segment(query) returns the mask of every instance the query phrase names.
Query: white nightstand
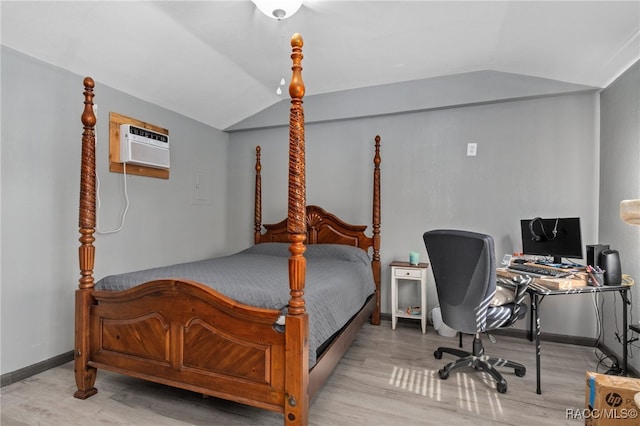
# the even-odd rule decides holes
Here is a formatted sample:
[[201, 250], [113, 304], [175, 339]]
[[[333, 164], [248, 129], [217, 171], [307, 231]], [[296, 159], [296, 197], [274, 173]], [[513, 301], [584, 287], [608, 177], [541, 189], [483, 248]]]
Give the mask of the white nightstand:
[[[427, 304], [426, 303], [426, 278], [428, 263], [420, 263], [417, 265], [412, 265], [408, 262], [398, 261], [394, 261], [390, 264], [391, 270], [391, 300], [392, 322], [392, 329], [395, 330], [398, 316], [399, 317], [421, 320], [422, 334], [426, 333]], [[410, 284], [415, 285], [419, 283], [420, 287], [420, 298], [421, 302], [419, 315], [411, 315], [406, 312], [406, 307], [398, 307], [398, 286], [400, 280], [410, 280], [414, 282]]]

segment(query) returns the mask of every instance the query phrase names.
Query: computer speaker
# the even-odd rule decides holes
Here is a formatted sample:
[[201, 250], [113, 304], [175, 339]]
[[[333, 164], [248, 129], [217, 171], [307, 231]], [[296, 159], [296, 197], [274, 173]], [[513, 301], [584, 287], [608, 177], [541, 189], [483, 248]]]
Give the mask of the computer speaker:
[[622, 281], [621, 265], [618, 250], [607, 249], [600, 252], [600, 260], [599, 264], [600, 268], [604, 269], [604, 285], [621, 285]]
[[600, 266], [600, 254], [603, 250], [607, 250], [611, 247], [607, 244], [608, 245], [602, 244], [597, 244], [593, 245], [586, 245], [587, 253], [587, 264], [595, 268], [596, 267]]

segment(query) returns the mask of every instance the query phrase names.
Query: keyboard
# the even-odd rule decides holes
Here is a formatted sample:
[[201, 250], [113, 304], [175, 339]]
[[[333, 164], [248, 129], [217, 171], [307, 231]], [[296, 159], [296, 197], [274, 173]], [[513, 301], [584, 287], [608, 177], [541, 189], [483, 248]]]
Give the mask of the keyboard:
[[522, 264], [510, 264], [507, 269], [515, 272], [527, 274], [540, 277], [552, 277], [559, 278], [571, 275], [571, 273], [567, 272], [563, 272], [547, 268], [537, 267], [532, 265]]

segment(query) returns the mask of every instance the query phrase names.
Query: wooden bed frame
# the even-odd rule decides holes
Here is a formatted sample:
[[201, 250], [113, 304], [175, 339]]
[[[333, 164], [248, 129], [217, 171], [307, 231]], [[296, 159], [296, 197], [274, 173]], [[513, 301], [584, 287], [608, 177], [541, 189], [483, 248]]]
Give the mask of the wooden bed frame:
[[[148, 282], [125, 291], [113, 292], [95, 290], [93, 273], [95, 256], [94, 231], [96, 224], [95, 149], [94, 81], [89, 77], [84, 78], [84, 100], [79, 220], [80, 244], [79, 251], [80, 277], [75, 299], [75, 375], [77, 387], [74, 397], [84, 399], [96, 394], [95, 379], [99, 368], [283, 413], [286, 425], [308, 424], [309, 402], [323, 385], [365, 321], [370, 318], [373, 324], [380, 324], [380, 137], [375, 138], [373, 201], [373, 236], [365, 236], [366, 226], [350, 225], [317, 206], [306, 206], [305, 185], [304, 120], [302, 101], [305, 90], [301, 75], [302, 37], [296, 33], [292, 38], [292, 78], [289, 91], [291, 97], [289, 147], [288, 219], [274, 225], [264, 225], [266, 231], [262, 234], [261, 207], [260, 147], [256, 148], [255, 243], [289, 241], [289, 263], [290, 300], [284, 333], [273, 327], [281, 314], [278, 310], [259, 308], [241, 304], [200, 283], [177, 279]], [[367, 251], [372, 247], [372, 266], [376, 292], [321, 354], [313, 368], [309, 368], [308, 337], [308, 316], [305, 305], [305, 240], [307, 244], [332, 243], [353, 245]]]

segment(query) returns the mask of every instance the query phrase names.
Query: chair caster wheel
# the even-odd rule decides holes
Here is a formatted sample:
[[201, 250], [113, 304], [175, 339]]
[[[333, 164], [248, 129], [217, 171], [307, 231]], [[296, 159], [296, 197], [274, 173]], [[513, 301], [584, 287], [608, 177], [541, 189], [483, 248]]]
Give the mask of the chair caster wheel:
[[445, 369], [440, 369], [438, 372], [440, 378], [444, 380], [445, 380], [449, 377], [449, 373], [444, 370]]
[[442, 352], [441, 352], [437, 350], [435, 351], [434, 352], [434, 357], [437, 359], [441, 359], [442, 357]]
[[498, 392], [501, 393], [506, 393], [507, 389], [507, 384], [505, 383], [497, 383], [497, 385], [496, 387]]
[[524, 377], [526, 373], [526, 369], [524, 368], [517, 368], [513, 371], [515, 371], [515, 375], [518, 377]]

